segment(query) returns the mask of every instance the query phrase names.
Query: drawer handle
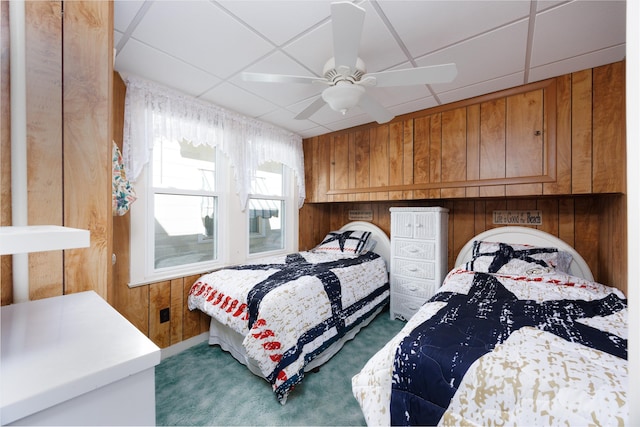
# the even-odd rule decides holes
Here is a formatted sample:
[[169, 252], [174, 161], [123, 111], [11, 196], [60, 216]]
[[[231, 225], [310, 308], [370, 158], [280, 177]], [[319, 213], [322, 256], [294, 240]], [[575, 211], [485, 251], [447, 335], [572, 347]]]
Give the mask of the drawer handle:
[[407, 290], [412, 291], [410, 292], [415, 292], [419, 290], [419, 287], [413, 286], [406, 286]]
[[410, 304], [409, 305], [408, 303], [404, 305], [409, 309], [413, 311], [415, 311], [419, 309], [419, 306], [417, 306]]
[[418, 224], [417, 223], [416, 228], [422, 228], [422, 224]]
[[410, 267], [412, 268], [407, 268], [407, 270], [411, 272], [415, 272], [419, 270], [415, 267]]
[[411, 249], [406, 250], [410, 253], [417, 253], [420, 251], [414, 248]]

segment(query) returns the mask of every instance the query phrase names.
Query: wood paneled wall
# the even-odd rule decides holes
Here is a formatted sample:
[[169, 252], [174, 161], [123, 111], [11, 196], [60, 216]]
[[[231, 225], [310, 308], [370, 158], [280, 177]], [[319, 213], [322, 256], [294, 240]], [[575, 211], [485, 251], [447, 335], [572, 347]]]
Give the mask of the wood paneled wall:
[[576, 248], [587, 261], [597, 280], [627, 291], [626, 222], [625, 63], [618, 62], [536, 83], [398, 117], [386, 125], [370, 124], [304, 140], [307, 201], [300, 214], [299, 248], [312, 248], [331, 230], [336, 229], [348, 221], [348, 210], [373, 210], [374, 223], [389, 233], [390, 206], [443, 206], [450, 209], [449, 245], [449, 267], [453, 267], [456, 253], [473, 235], [492, 227], [492, 211], [506, 209], [525, 210], [534, 209], [543, 211], [543, 225], [539, 228], [557, 236]]
[[[0, 226], [8, 226], [12, 224], [11, 205], [11, 165], [10, 160], [11, 156], [10, 109], [10, 81], [8, 77], [10, 73], [10, 64], [9, 13], [8, 1], [1, 1], [0, 6], [0, 96], [1, 101], [0, 106]], [[12, 256], [0, 256], [0, 305], [10, 304], [13, 300], [12, 283]]]
[[390, 207], [440, 206], [449, 209], [448, 254], [448, 265], [451, 270], [455, 265], [455, 259], [462, 246], [479, 233], [498, 226], [493, 224], [493, 210], [540, 210], [543, 218], [542, 226], [534, 227], [558, 237], [575, 248], [585, 259], [597, 280], [626, 292], [627, 287], [626, 270], [626, 213], [625, 196], [618, 194], [608, 195], [533, 198], [461, 199], [453, 200], [389, 201], [305, 204], [300, 213], [299, 249], [304, 250], [311, 249], [319, 243], [329, 231], [338, 229], [349, 221], [349, 210], [370, 210], [374, 216], [371, 222], [390, 234]]
[[619, 193], [626, 191], [625, 70], [624, 61], [607, 65], [398, 117], [385, 125], [371, 124], [306, 139], [304, 143], [306, 172], [307, 202], [326, 202], [433, 199]]
[[[29, 298], [36, 299], [93, 289], [106, 300], [111, 276], [111, 143], [112, 137], [111, 114], [113, 59], [113, 2], [101, 1], [25, 1], [26, 22], [27, 108], [28, 225], [51, 224], [90, 230], [90, 248], [34, 253], [29, 255]], [[4, 131], [5, 114], [3, 114], [2, 153], [0, 166], [2, 170], [2, 225], [10, 225], [5, 209], [10, 209], [10, 178], [6, 174], [10, 169], [10, 133]], [[2, 2], [3, 55], [2, 59], [3, 111], [6, 97], [4, 82], [9, 81], [7, 37], [3, 37], [9, 25], [5, 15], [8, 2]], [[2, 257], [2, 304], [11, 303], [10, 257]]]

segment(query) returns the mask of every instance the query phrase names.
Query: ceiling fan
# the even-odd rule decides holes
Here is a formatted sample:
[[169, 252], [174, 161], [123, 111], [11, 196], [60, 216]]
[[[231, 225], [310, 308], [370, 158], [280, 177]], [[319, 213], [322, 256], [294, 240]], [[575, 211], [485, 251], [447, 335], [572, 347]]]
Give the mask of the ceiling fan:
[[345, 114], [348, 110], [357, 105], [379, 123], [386, 123], [395, 117], [372, 97], [366, 93], [365, 86], [388, 87], [451, 82], [458, 73], [454, 63], [371, 73], [367, 73], [364, 62], [358, 57], [358, 52], [365, 14], [365, 10], [359, 6], [348, 1], [331, 3], [334, 57], [329, 59], [324, 66], [323, 77], [313, 77], [244, 72], [241, 77], [246, 81], [281, 83], [319, 83], [329, 85], [317, 99], [297, 115], [294, 119], [307, 119], [327, 103], [335, 111]]

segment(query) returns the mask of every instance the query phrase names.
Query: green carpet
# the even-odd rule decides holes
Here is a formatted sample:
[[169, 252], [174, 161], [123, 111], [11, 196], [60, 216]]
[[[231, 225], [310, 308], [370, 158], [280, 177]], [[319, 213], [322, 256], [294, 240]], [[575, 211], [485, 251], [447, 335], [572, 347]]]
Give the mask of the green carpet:
[[285, 406], [279, 403], [267, 382], [251, 373], [248, 369], [218, 347], [202, 343], [163, 360], [156, 368], [156, 419], [157, 425], [317, 425], [366, 425], [362, 412], [351, 391], [351, 377], [360, 371], [368, 359], [405, 325], [402, 321], [390, 320], [388, 310], [383, 310], [376, 318], [316, 373], [307, 373], [304, 379], [289, 396]]

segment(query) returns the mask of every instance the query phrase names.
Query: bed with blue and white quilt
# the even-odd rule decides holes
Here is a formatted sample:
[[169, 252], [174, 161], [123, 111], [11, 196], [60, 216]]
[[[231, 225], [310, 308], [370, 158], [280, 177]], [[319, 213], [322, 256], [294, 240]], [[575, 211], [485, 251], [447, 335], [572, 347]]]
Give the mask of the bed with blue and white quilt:
[[198, 309], [211, 316], [209, 344], [218, 345], [248, 367], [253, 373], [266, 379], [271, 385], [278, 401], [284, 405], [290, 393], [302, 380], [306, 372], [316, 368], [325, 362], [372, 320], [389, 302], [389, 283], [387, 266], [390, 241], [382, 230], [370, 223], [354, 222], [336, 231], [331, 232], [312, 250], [265, 258], [238, 266], [225, 268], [202, 276], [192, 285], [188, 298], [188, 309]]
[[[478, 236], [467, 244], [438, 292], [420, 308], [399, 333], [376, 354], [352, 380], [352, 389], [369, 425], [624, 425], [628, 419], [627, 302], [625, 295], [618, 289], [595, 282], [583, 258], [569, 246], [552, 236], [533, 229], [523, 232], [520, 227], [505, 227], [503, 231], [491, 231]], [[515, 238], [504, 233], [509, 230], [518, 233]], [[535, 244], [527, 244], [527, 239], [533, 235]]]

